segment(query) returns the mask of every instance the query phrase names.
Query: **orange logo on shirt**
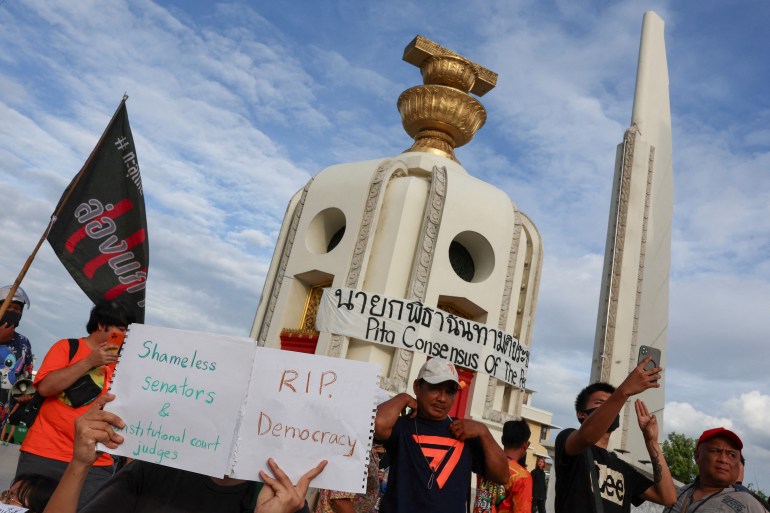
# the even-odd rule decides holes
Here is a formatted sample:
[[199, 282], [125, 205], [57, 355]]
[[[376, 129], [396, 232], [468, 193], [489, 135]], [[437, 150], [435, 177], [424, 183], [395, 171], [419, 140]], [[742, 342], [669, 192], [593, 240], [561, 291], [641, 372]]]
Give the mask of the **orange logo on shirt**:
[[429, 467], [436, 473], [436, 482], [441, 489], [454, 470], [462, 454], [464, 446], [464, 442], [448, 437], [421, 435], [411, 435], [420, 448], [424, 456], [429, 463]]

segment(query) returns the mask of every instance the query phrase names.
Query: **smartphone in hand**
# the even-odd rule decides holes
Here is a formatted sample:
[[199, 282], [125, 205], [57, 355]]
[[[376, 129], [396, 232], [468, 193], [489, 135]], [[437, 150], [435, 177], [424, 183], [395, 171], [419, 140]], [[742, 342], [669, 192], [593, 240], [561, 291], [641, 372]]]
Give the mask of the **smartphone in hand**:
[[661, 356], [661, 350], [650, 346], [642, 345], [639, 350], [637, 365], [641, 364], [646, 358], [652, 356], [652, 360], [647, 363], [644, 367], [644, 370], [649, 370], [660, 366]]
[[110, 351], [114, 351], [117, 355], [124, 341], [125, 337], [125, 332], [112, 331], [107, 341]]

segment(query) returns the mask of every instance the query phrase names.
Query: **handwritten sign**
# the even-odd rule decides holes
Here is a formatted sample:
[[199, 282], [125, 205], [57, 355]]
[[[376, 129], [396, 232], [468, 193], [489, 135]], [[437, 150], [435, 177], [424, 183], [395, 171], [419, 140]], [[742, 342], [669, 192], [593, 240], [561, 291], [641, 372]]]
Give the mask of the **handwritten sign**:
[[127, 440], [118, 448], [107, 452], [200, 473], [204, 469], [208, 475], [222, 477], [228, 473], [234, 428], [245, 394], [247, 381], [252, 371], [255, 343], [253, 339], [155, 327], [135, 323], [130, 329], [123, 347], [110, 391], [117, 396], [106, 408], [122, 418], [127, 426], [120, 434]]
[[497, 328], [460, 318], [446, 312], [428, 307], [421, 303], [388, 297], [374, 293], [343, 288], [326, 288], [323, 293], [317, 317], [316, 327], [319, 331], [343, 335], [392, 347], [401, 348], [445, 359], [459, 366], [491, 375], [524, 390], [529, 359], [529, 349], [512, 336]]
[[122, 431], [126, 441], [113, 451], [100, 445], [99, 450], [216, 477], [228, 476], [257, 481], [259, 470], [268, 470], [267, 459], [273, 457], [294, 482], [322, 459], [330, 461], [323, 474], [314, 480], [313, 486], [363, 494], [371, 441], [379, 367], [375, 364], [257, 347], [253, 339], [132, 324], [123, 346], [111, 389], [117, 398], [106, 406], [128, 424]]
[[260, 348], [256, 357], [260, 371], [252, 376], [235, 457], [234, 477], [252, 480], [258, 479], [259, 463], [273, 456], [292, 479], [297, 478], [324, 458], [330, 462], [323, 473], [312, 482], [314, 487], [359, 493], [365, 492], [366, 470], [371, 444], [379, 366], [372, 364], [343, 359], [295, 353], [271, 349]]

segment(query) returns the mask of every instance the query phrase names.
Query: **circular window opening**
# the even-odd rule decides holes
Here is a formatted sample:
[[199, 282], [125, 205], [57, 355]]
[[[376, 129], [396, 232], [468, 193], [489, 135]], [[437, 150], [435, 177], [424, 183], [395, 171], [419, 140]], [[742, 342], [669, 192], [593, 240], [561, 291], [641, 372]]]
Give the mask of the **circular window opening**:
[[343, 226], [338, 230], [337, 230], [331, 238], [327, 246], [326, 252], [331, 252], [339, 243], [342, 239], [345, 233], [345, 226]]
[[463, 245], [456, 241], [452, 241], [449, 248], [449, 252], [450, 264], [457, 275], [464, 280], [468, 282], [472, 282], [475, 272], [475, 266], [470, 253]]
[[315, 254], [323, 254], [332, 251], [340, 242], [344, 236], [346, 225], [346, 221], [344, 213], [339, 208], [327, 208], [316, 215], [310, 223], [305, 237], [305, 241], [308, 251]]
[[450, 244], [449, 251], [450, 264], [457, 275], [466, 282], [477, 283], [484, 281], [490, 276], [494, 268], [494, 252], [490, 243], [481, 235], [475, 232], [467, 231], [457, 235]]

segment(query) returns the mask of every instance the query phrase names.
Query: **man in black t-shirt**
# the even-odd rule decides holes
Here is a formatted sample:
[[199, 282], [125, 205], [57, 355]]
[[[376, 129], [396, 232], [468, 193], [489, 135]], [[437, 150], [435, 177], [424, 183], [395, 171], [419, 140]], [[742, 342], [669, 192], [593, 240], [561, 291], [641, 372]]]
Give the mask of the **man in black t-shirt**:
[[[604, 513], [629, 513], [631, 504], [638, 505], [646, 500], [665, 505], [676, 503], [676, 490], [668, 467], [657, 441], [658, 429], [656, 417], [650, 414], [642, 401], [636, 400], [635, 405], [639, 426], [642, 431], [653, 469], [654, 476], [652, 482], [607, 449], [610, 435], [619, 425], [619, 413], [628, 399], [650, 388], [658, 388], [661, 368], [643, 369], [652, 358], [647, 358], [634, 369], [617, 389], [608, 383], [595, 383], [587, 387], [577, 396], [575, 407], [578, 420], [581, 424], [580, 429], [566, 429], [557, 436], [555, 443], [555, 459], [554, 468], [556, 480], [555, 513], [567, 513], [596, 511], [594, 492], [598, 493]], [[598, 490], [593, 489], [591, 472], [592, 468], [596, 470]]]
[[[465, 513], [468, 500], [471, 471], [484, 474], [487, 478], [500, 484], [507, 482], [508, 476], [507, 458], [484, 424], [468, 419], [452, 419], [447, 415], [455, 400], [459, 382], [455, 366], [445, 360], [433, 357], [421, 368], [413, 385], [414, 397], [406, 393], [399, 394], [378, 407], [375, 422], [375, 439], [383, 441], [391, 462], [387, 489], [380, 508], [381, 513]], [[413, 409], [409, 416], [399, 416], [407, 407]]]

